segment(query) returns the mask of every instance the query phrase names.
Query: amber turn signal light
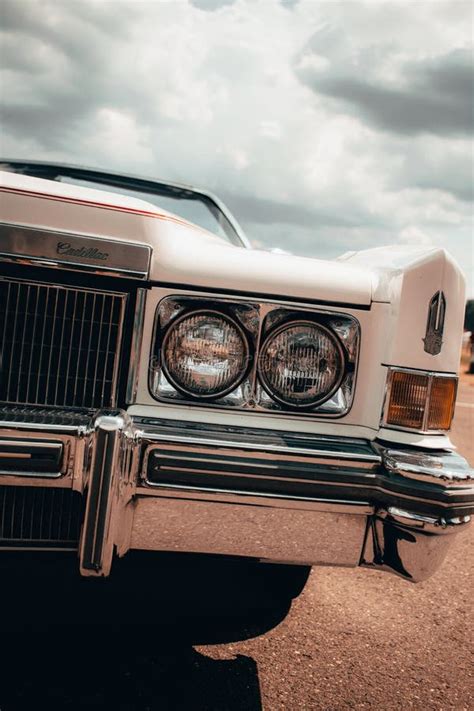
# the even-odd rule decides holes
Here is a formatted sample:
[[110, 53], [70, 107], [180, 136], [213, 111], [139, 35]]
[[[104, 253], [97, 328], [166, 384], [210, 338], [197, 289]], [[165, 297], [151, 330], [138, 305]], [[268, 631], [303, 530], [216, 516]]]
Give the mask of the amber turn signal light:
[[457, 377], [438, 377], [434, 376], [432, 380], [429, 402], [427, 425], [428, 430], [436, 429], [437, 430], [449, 430], [454, 415], [457, 387]]
[[438, 430], [449, 430], [454, 413], [458, 377], [398, 369], [390, 369], [388, 382], [389, 390], [389, 399], [384, 424], [423, 431]]

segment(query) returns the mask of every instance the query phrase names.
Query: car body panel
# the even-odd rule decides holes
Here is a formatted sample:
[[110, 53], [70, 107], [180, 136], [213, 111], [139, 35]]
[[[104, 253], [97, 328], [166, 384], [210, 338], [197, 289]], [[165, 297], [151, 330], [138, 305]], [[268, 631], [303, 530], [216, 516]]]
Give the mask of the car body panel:
[[[26, 502], [25, 490], [38, 488], [45, 501], [51, 496], [51, 519], [63, 513], [54, 506], [54, 492], [69, 489], [83, 498], [78, 548], [80, 573], [85, 576], [109, 575], [115, 552], [124, 555], [131, 548], [249, 556], [268, 561], [301, 564], [361, 565], [389, 571], [415, 582], [430, 576], [441, 563], [454, 533], [464, 530], [474, 509], [474, 473], [467, 462], [455, 454], [447, 432], [399, 429], [382, 424], [390, 368], [447, 376], [458, 371], [464, 307], [464, 282], [461, 270], [444, 250], [432, 247], [392, 246], [343, 255], [337, 260], [310, 259], [238, 246], [150, 203], [118, 194], [9, 172], [0, 173], [0, 283], [18, 296], [24, 286], [28, 293], [21, 309], [2, 304], [4, 323], [12, 353], [30, 337], [16, 325], [31, 314], [30, 290], [37, 295], [33, 313], [36, 324], [40, 289], [48, 291], [38, 376], [48, 383], [55, 361], [59, 378], [67, 309], [63, 308], [60, 340], [49, 341], [49, 370], [41, 369], [46, 324], [55, 322], [59, 291], [81, 292], [82, 316], [72, 319], [80, 328], [76, 382], [77, 386], [83, 330], [119, 329], [112, 362], [121, 363], [126, 388], [118, 384], [118, 364], [110, 376], [121, 399], [80, 411], [75, 407], [44, 407], [41, 398], [26, 402], [19, 397], [0, 402], [0, 453], [3, 457], [0, 485], [11, 535], [0, 547], [27, 546], [38, 545], [14, 527], [16, 499]], [[150, 367], [155, 348], [157, 306], [168, 296], [204, 299], [218, 310], [229, 297], [238, 305], [269, 307], [319, 320], [344, 316], [361, 331], [357, 359], [342, 358], [347, 377], [355, 379], [354, 397], [345, 413], [301, 412], [282, 407], [263, 412], [254, 401], [245, 411], [215, 402], [163, 402], [150, 390]], [[117, 323], [94, 317], [97, 293], [104, 301], [113, 294], [122, 311]], [[140, 247], [140, 269], [127, 273], [127, 247]], [[0, 362], [6, 377], [30, 378], [31, 368], [13, 369], [11, 363]], [[40, 466], [52, 472], [28, 470], [28, 460], [38, 461], [42, 441], [46, 455]], [[66, 257], [58, 242], [70, 239], [74, 261]], [[255, 350], [257, 356], [266, 313], [262, 307]], [[433, 303], [445, 305], [437, 311], [435, 335], [429, 314]], [[95, 380], [104, 330], [99, 330], [95, 359]], [[47, 312], [50, 293], [56, 294], [54, 315]], [[51, 451], [63, 453], [57, 464]], [[25, 461], [15, 469], [15, 456]], [[69, 376], [70, 344], [66, 380]]]

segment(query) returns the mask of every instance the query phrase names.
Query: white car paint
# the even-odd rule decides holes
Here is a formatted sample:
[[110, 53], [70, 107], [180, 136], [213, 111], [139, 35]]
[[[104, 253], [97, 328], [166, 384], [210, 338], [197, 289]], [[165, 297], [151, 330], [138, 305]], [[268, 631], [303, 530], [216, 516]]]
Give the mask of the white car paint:
[[[458, 266], [443, 249], [394, 246], [343, 255], [339, 260], [327, 261], [239, 248], [149, 203], [117, 194], [3, 172], [0, 176], [0, 222], [39, 227], [44, 229], [151, 245], [153, 252], [150, 279], [155, 285], [148, 294], [137, 399], [130, 409], [131, 413], [198, 421], [225, 423], [333, 435], [361, 436], [371, 439], [381, 435], [388, 440], [430, 447], [451, 447], [446, 435], [425, 436], [380, 428], [388, 365], [452, 373], [458, 369], [464, 307], [464, 278]], [[240, 413], [197, 407], [164, 405], [153, 400], [148, 389], [148, 367], [155, 309], [160, 299], [167, 295], [184, 291], [191, 293], [196, 287], [218, 294], [224, 290], [244, 298], [265, 296], [269, 300], [298, 302], [304, 305], [317, 304], [317, 308], [349, 313], [360, 321], [362, 337], [355, 398], [350, 412], [339, 420], [300, 418], [288, 414]], [[445, 293], [447, 308], [443, 348], [437, 357], [426, 353], [423, 346], [429, 300], [439, 289]]]

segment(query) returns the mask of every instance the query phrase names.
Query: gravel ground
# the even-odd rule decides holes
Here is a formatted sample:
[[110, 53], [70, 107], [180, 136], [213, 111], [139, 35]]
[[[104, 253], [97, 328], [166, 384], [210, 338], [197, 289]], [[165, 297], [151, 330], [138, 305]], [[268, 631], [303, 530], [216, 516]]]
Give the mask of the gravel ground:
[[[437, 574], [423, 583], [412, 585], [387, 574], [364, 570], [314, 569], [305, 591], [293, 604], [290, 614], [279, 627], [258, 638], [232, 645], [199, 647], [198, 652], [217, 660], [237, 659], [243, 655], [257, 664], [262, 706], [266, 709], [418, 709], [474, 709], [473, 602], [474, 578], [473, 529], [459, 538], [449, 559]], [[452, 438], [462, 454], [474, 463], [474, 376], [462, 374], [456, 416]]]
[[[430, 580], [413, 586], [395, 577], [371, 571], [315, 568], [305, 589], [283, 622], [284, 609], [256, 625], [236, 621], [231, 615], [216, 618], [198, 613], [193, 596], [202, 591], [202, 581], [196, 576], [182, 582], [182, 598], [193, 599], [192, 607], [176, 601], [177, 617], [173, 617], [173, 600], [162, 606], [166, 619], [155, 625], [128, 626], [79, 624], [49, 625], [47, 614], [31, 588], [21, 593], [45, 623], [34, 627], [20, 626], [14, 619], [2, 628], [0, 710], [26, 708], [82, 708], [88, 705], [98, 708], [135, 710], [188, 709], [242, 710], [365, 709], [467, 710], [474, 708], [473, 608], [474, 564], [472, 531], [459, 538], [447, 564]], [[453, 439], [462, 454], [474, 463], [474, 376], [462, 375]], [[123, 597], [119, 614], [134, 614], [139, 621], [147, 612], [157, 591], [147, 589], [138, 599]], [[49, 593], [69, 603], [70, 590], [57, 582]], [[225, 645], [195, 644], [218, 637], [235, 640]], [[181, 617], [186, 608], [187, 621]]]

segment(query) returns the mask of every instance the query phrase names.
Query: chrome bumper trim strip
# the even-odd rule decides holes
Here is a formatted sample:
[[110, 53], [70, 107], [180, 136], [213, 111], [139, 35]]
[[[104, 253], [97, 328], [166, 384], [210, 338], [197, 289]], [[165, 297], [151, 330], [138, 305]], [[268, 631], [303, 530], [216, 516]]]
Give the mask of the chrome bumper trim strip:
[[[321, 449], [315, 449], [291, 447], [291, 450], [286, 446], [281, 446], [269, 444], [257, 444], [232, 441], [230, 438], [225, 444], [220, 440], [209, 438], [199, 439], [199, 444], [203, 446], [214, 447], [221, 447], [225, 446], [226, 448], [247, 450], [253, 452], [269, 452], [277, 454], [282, 453], [287, 454], [291, 451], [291, 455], [305, 455], [313, 457], [318, 455], [327, 462], [328, 459], [343, 460], [348, 460], [355, 462], [380, 463], [382, 458], [375, 453], [373, 454], [358, 454], [348, 451], [344, 452]], [[146, 437], [150, 442], [170, 442], [170, 436], [166, 434], [161, 435], [154, 432], [147, 432]], [[196, 444], [196, 437], [173, 435], [172, 438], [173, 443], [186, 444]]]
[[474, 486], [474, 470], [470, 468], [466, 460], [455, 452], [443, 452], [439, 453], [402, 451], [381, 448], [381, 454], [384, 467], [393, 474], [417, 481], [438, 484], [444, 487], [457, 489]]

